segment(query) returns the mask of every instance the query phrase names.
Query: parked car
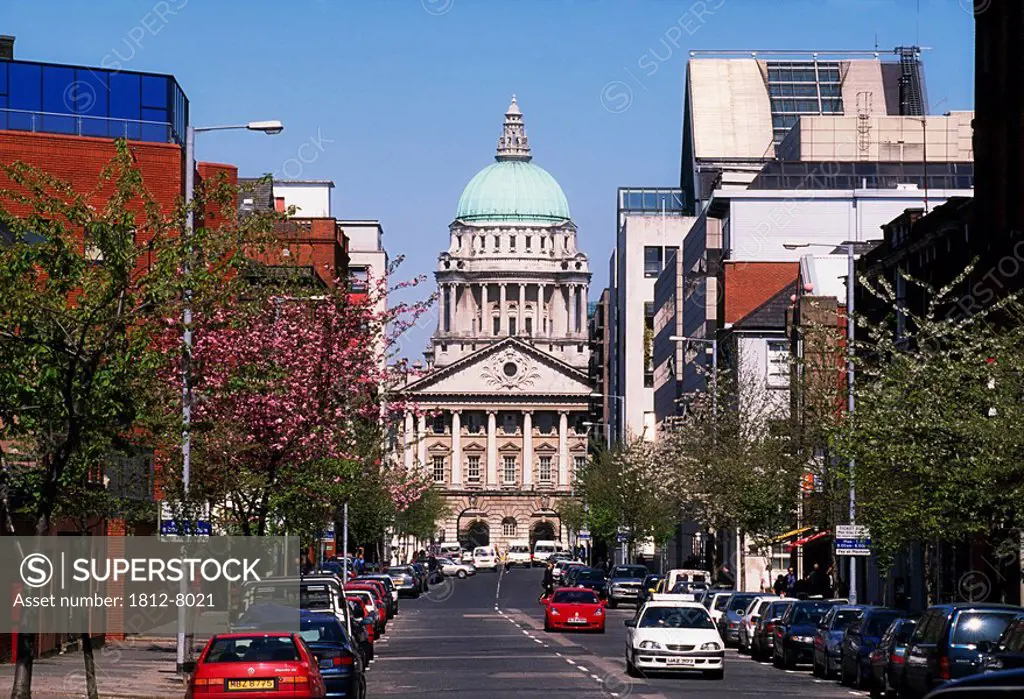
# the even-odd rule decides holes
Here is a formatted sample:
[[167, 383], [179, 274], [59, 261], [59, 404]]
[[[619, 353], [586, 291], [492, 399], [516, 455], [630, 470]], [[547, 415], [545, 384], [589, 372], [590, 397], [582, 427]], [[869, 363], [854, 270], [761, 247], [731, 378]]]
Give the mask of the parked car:
[[902, 675], [905, 664], [905, 655], [906, 647], [915, 629], [919, 615], [913, 615], [899, 618], [892, 622], [871, 654], [870, 658], [871, 672], [871, 683], [870, 690], [873, 697], [883, 697], [890, 689], [895, 691], [902, 685]]
[[697, 602], [652, 601], [644, 605], [633, 618], [625, 621], [627, 632], [625, 661], [627, 674], [635, 677], [642, 671], [701, 671], [713, 679], [724, 678], [724, 644], [706, 608]]
[[705, 606], [708, 610], [717, 627], [719, 621], [726, 610], [730, 599], [735, 592], [731, 590], [718, 590], [705, 597]]
[[428, 592], [430, 583], [430, 572], [426, 563], [418, 562], [411, 563], [411, 565], [417, 577], [421, 592]]
[[586, 565], [581, 562], [568, 559], [562, 559], [553, 563], [552, 572], [552, 578], [557, 583], [563, 578], [568, 568], [572, 565]]
[[576, 588], [556, 588], [550, 597], [545, 597], [542, 603], [545, 608], [545, 631], [572, 629], [593, 630], [601, 633], [605, 633], [605, 604], [592, 590]]
[[535, 542], [532, 554], [532, 566], [545, 565], [548, 557], [562, 551], [559, 542], [552, 540], [539, 540]]
[[738, 644], [739, 636], [739, 627], [747, 607], [759, 595], [755, 593], [747, 593], [737, 592], [730, 596], [726, 605], [717, 621], [720, 633], [727, 646]]
[[837, 603], [825, 600], [797, 600], [787, 608], [780, 620], [775, 623], [773, 646], [773, 663], [778, 667], [793, 668], [799, 663], [808, 663], [812, 661], [815, 633], [819, 623], [829, 609]]
[[647, 602], [651, 600], [652, 596], [656, 591], [659, 584], [665, 578], [659, 574], [650, 574], [645, 577], [641, 584], [635, 604], [637, 611]]
[[563, 586], [576, 586], [575, 579], [582, 571], [589, 569], [589, 566], [583, 563], [574, 563], [567, 566], [563, 573], [561, 582]]
[[419, 597], [422, 591], [422, 586], [412, 566], [391, 566], [388, 570], [388, 574], [396, 588], [399, 596]]
[[605, 599], [608, 594], [608, 579], [605, 571], [599, 568], [583, 568], [573, 578], [574, 587], [581, 587], [593, 590], [601, 599]]
[[440, 558], [448, 558], [456, 562], [461, 562], [462, 558], [462, 548], [460, 544], [456, 542], [447, 542], [439, 545], [437, 555]]
[[300, 635], [315, 656], [326, 690], [326, 697], [340, 697], [356, 699], [364, 699], [366, 693], [365, 664], [354, 644], [338, 621], [332, 615], [316, 614], [303, 614], [300, 620]]
[[1024, 694], [1024, 669], [1014, 669], [1002, 671], [990, 672], [978, 674], [944, 684], [927, 695], [926, 699], [961, 699], [965, 698], [974, 699], [1001, 699]]
[[387, 607], [389, 620], [393, 618], [398, 614], [398, 597], [397, 590], [394, 586], [389, 576], [385, 574], [371, 574], [369, 575], [357, 576], [350, 584], [354, 583], [374, 586], [382, 596]]
[[290, 689], [289, 696], [310, 699], [325, 697], [326, 685], [314, 653], [299, 634], [274, 632], [245, 632], [213, 635], [207, 643], [194, 666], [188, 666], [184, 669], [191, 674], [185, 697], [191, 699], [198, 697], [214, 699], [226, 699], [241, 695]]
[[813, 644], [812, 661], [812, 674], [819, 677], [831, 678], [839, 675], [841, 663], [841, 648], [844, 634], [847, 628], [863, 611], [865, 607], [854, 605], [843, 605], [837, 604], [826, 611], [815, 629]]
[[619, 603], [635, 603], [645, 578], [649, 572], [645, 565], [621, 565], [613, 567], [608, 582], [608, 606], [613, 609], [617, 607]]
[[983, 662], [986, 672], [1024, 668], [1024, 611], [1012, 619], [998, 640], [993, 643], [983, 642], [978, 646], [984, 657]]
[[751, 644], [751, 655], [753, 659], [758, 660], [765, 659], [773, 654], [775, 625], [779, 622], [786, 610], [795, 600], [788, 598], [773, 600], [754, 626]]
[[438, 565], [442, 573], [446, 576], [453, 576], [462, 579], [476, 574], [476, 569], [471, 563], [460, 563], [449, 558], [437, 557]]
[[376, 629], [376, 613], [365, 599], [358, 596], [348, 595], [347, 599], [352, 614], [353, 622], [361, 625], [365, 631], [366, 641], [361, 648], [365, 662], [370, 663], [374, 658], [374, 644], [377, 636]]
[[980, 643], [997, 641], [1012, 619], [1021, 611], [1019, 607], [995, 604], [978, 604], [965, 602], [932, 606], [925, 613], [918, 624], [907, 648], [903, 683], [900, 689], [901, 696], [920, 697], [944, 682], [969, 676], [984, 671], [982, 652], [977, 648]]
[[506, 565], [511, 566], [520, 565], [518, 566], [530, 567], [532, 564], [532, 556], [528, 543], [523, 543], [519, 544], [514, 544], [510, 545], [506, 554]]
[[749, 604], [742, 617], [740, 625], [737, 644], [740, 652], [750, 653], [754, 634], [754, 630], [761, 616], [778, 597], [773, 594], [764, 594], [756, 596]]
[[905, 614], [901, 610], [883, 607], [868, 606], [847, 628], [841, 642], [840, 659], [840, 683], [852, 685], [857, 688], [870, 688], [872, 683], [871, 654], [881, 641], [882, 637], [895, 620], [901, 618]]

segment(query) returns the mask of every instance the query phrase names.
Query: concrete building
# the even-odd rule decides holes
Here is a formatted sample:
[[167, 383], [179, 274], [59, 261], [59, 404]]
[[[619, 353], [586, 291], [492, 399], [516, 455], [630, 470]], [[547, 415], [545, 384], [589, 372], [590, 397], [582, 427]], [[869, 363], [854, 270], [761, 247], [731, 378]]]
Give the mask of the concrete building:
[[302, 218], [332, 218], [331, 193], [335, 185], [331, 180], [274, 180], [272, 184], [274, 200], [286, 208], [277, 208], [281, 211], [288, 207], [295, 207], [294, 216]]
[[684, 201], [679, 190], [660, 188], [620, 188], [618, 192], [616, 247], [610, 260], [611, 284], [609, 291], [613, 306], [611, 314], [611, 381], [609, 397], [613, 431], [617, 439], [638, 438], [655, 439], [653, 346], [655, 313], [654, 283], [695, 219], [683, 215]]
[[927, 113], [927, 100], [920, 49], [899, 47], [890, 56], [874, 51], [813, 51], [793, 52], [771, 51], [692, 51], [687, 65], [684, 103], [681, 169], [681, 186], [691, 212], [699, 212], [714, 188], [746, 187], [766, 163], [777, 156], [777, 149], [801, 115], [850, 116], [906, 115], [919, 116]]
[[611, 380], [611, 328], [610, 317], [612, 310], [610, 291], [606, 286], [588, 311], [588, 332], [590, 343], [590, 363], [589, 372], [595, 393], [601, 397], [595, 399], [590, 419], [592, 436], [595, 432], [600, 435], [606, 445], [612, 442], [612, 411], [616, 406], [614, 401], [610, 399], [608, 390]]
[[452, 514], [442, 523], [438, 538], [468, 545], [505, 545], [514, 540], [570, 539], [559, 514], [559, 501], [571, 493], [573, 474], [587, 458], [587, 423], [591, 409], [590, 350], [586, 313], [590, 272], [586, 255], [577, 248], [577, 233], [565, 195], [553, 176], [533, 163], [520, 107], [513, 97], [498, 143], [496, 162], [480, 171], [466, 186], [449, 229], [449, 245], [439, 256], [435, 277], [439, 288], [438, 325], [427, 352], [428, 371], [407, 385], [403, 394], [415, 407], [404, 416], [401, 459], [407, 469], [424, 469], [445, 492]]
[[[384, 230], [379, 220], [340, 220], [339, 224], [348, 239], [349, 249], [349, 283], [352, 294], [369, 293], [371, 284], [387, 285], [390, 258], [383, 245]], [[379, 300], [381, 312], [386, 308], [386, 294], [381, 294]]]

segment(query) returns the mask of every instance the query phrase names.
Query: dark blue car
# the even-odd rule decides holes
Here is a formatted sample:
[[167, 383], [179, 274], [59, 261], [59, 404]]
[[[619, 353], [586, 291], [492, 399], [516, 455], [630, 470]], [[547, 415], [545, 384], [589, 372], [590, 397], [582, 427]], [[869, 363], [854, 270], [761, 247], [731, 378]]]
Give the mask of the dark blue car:
[[778, 667], [793, 668], [799, 663], [811, 663], [813, 654], [814, 638], [818, 625], [828, 610], [840, 603], [827, 600], [801, 600], [793, 603], [775, 625], [773, 655], [773, 663]]
[[847, 628], [840, 644], [840, 680], [842, 684], [848, 684], [860, 688], [867, 688], [871, 682], [872, 673], [871, 664], [871, 655], [892, 623], [904, 615], [901, 610], [882, 607], [868, 606]]
[[812, 663], [814, 675], [829, 678], [839, 674], [841, 662], [841, 647], [844, 634], [848, 626], [856, 620], [864, 610], [864, 606], [840, 604], [833, 607], [826, 612], [817, 626], [814, 636], [814, 645]]
[[349, 699], [364, 699], [366, 691], [365, 675], [361, 655], [341, 624], [335, 616], [322, 613], [303, 613], [300, 620], [300, 634], [317, 658], [321, 675], [325, 682], [327, 690], [326, 696]]
[[931, 606], [919, 622], [907, 649], [901, 696], [919, 697], [945, 682], [980, 673], [984, 670], [983, 655], [978, 645], [996, 641], [1013, 618], [1021, 611], [1019, 607], [996, 604], [978, 604], [966, 602]]

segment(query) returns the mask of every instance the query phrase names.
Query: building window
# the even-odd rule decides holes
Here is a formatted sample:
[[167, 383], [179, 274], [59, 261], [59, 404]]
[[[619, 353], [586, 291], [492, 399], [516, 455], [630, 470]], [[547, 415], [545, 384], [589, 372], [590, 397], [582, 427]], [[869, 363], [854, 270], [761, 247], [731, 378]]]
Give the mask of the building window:
[[513, 253], [516, 249], [517, 241], [517, 236], [515, 235], [511, 235], [510, 238], [510, 248]]
[[531, 249], [532, 241], [532, 236], [527, 235], [526, 237], [525, 235], [525, 247], [528, 252]]
[[500, 317], [494, 317], [492, 321], [493, 323], [493, 335], [498, 336], [500, 333]]
[[574, 459], [574, 474], [578, 474], [582, 472], [586, 467], [587, 457], [583, 456], [575, 456]]
[[517, 533], [517, 523], [515, 519], [511, 517], [507, 517], [502, 520], [502, 533], [504, 537], [514, 537]]
[[516, 460], [514, 456], [503, 456], [503, 482], [507, 484], [514, 484], [516, 480]]
[[366, 268], [354, 267], [350, 267], [349, 278], [350, 290], [355, 293], [364, 293], [368, 291], [368, 271]]
[[644, 273], [645, 277], [651, 278], [659, 276], [663, 265], [663, 248], [659, 246], [644, 246]]
[[[509, 435], [515, 434], [518, 424], [518, 420], [515, 413], [502, 413], [502, 430], [504, 434]], [[507, 371], [503, 372], [507, 374]]]
[[479, 483], [481, 478], [480, 461], [480, 456], [468, 456], [467, 473], [467, 481], [471, 483]]
[[552, 458], [549, 456], [542, 456], [539, 460], [539, 481], [543, 484], [550, 484], [552, 480]]
[[493, 238], [494, 247], [495, 251], [498, 251], [500, 247], [500, 236], [498, 235], [494, 235]]
[[645, 324], [643, 333], [644, 385], [645, 388], [654, 388], [654, 369], [653, 352], [654, 330], [654, 320], [655, 310], [653, 302], [645, 302], [644, 306]]
[[509, 330], [509, 335], [514, 337], [517, 333], [517, 316], [510, 316], [508, 320]]
[[443, 483], [445, 480], [445, 468], [444, 457], [440, 456], [433, 456], [432, 460], [433, 480], [436, 483]]
[[768, 386], [772, 388], [785, 388], [789, 386], [789, 348], [787, 340], [767, 340], [767, 376]]
[[432, 417], [432, 432], [435, 434], [443, 434], [445, 429], [445, 418], [443, 414], [438, 414]]
[[531, 316], [527, 316], [524, 321], [525, 327], [525, 332], [527, 336], [532, 336], [533, 332], [533, 325], [532, 320], [533, 320]]

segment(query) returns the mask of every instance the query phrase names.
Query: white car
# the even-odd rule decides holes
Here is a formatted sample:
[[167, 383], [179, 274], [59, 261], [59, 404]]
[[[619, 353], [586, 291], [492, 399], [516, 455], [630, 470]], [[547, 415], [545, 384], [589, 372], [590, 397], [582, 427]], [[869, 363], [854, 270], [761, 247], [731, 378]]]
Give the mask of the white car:
[[453, 576], [462, 579], [476, 574], [476, 569], [472, 564], [456, 562], [449, 558], [443, 557], [439, 557], [436, 559], [442, 573], [446, 576]]
[[508, 566], [519, 565], [529, 567], [532, 560], [530, 548], [527, 544], [522, 545], [511, 545], [506, 555], [506, 562]]
[[496, 571], [498, 567], [498, 559], [497, 554], [494, 548], [481, 546], [474, 549], [472, 555], [472, 563], [475, 568], [479, 570], [487, 570]]
[[724, 675], [724, 643], [707, 609], [701, 603], [674, 601], [649, 601], [639, 610], [634, 618], [624, 621], [627, 628], [625, 656], [627, 674], [634, 677], [645, 671], [661, 672], [670, 671], [698, 671], [714, 679], [722, 679]]
[[716, 592], [710, 596], [707, 608], [714, 623], [717, 625], [719, 620], [726, 610], [733, 593], [733, 591]]
[[773, 594], [766, 594], [755, 598], [751, 601], [740, 620], [740, 627], [738, 633], [738, 645], [741, 652], [749, 652], [751, 647], [751, 642], [754, 636], [754, 630], [760, 617], [770, 604], [779, 597]]

